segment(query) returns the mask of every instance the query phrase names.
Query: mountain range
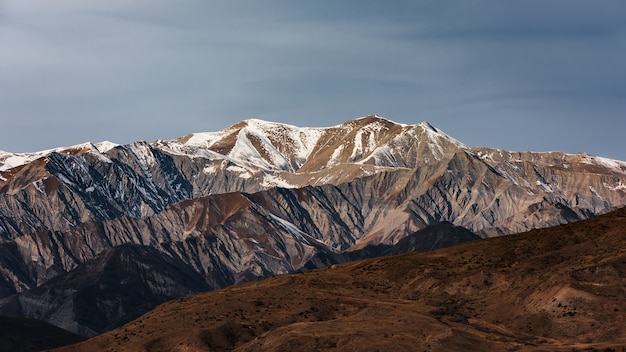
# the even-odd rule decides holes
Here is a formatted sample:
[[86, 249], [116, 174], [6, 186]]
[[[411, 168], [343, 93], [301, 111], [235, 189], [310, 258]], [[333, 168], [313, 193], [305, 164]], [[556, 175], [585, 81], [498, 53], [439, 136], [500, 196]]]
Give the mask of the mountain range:
[[218, 132], [194, 133], [171, 141], [138, 142], [120, 146], [111, 142], [91, 143], [33, 153], [0, 153], [0, 314], [41, 319], [84, 336], [92, 336], [125, 323], [165, 301], [195, 293], [268, 277], [376, 255], [431, 249], [472, 239], [495, 237], [582, 220], [626, 205], [626, 163], [590, 155], [553, 152], [517, 152], [466, 146], [427, 123], [405, 126], [374, 115], [325, 128], [304, 128], [257, 120], [246, 120]]
[[182, 298], [164, 304], [126, 325], [76, 345], [60, 348], [57, 352], [102, 351], [303, 351], [580, 351], [600, 352], [623, 351], [626, 347], [626, 208], [583, 221], [514, 235], [469, 242], [429, 252], [401, 254], [340, 264], [303, 273], [284, 275]]

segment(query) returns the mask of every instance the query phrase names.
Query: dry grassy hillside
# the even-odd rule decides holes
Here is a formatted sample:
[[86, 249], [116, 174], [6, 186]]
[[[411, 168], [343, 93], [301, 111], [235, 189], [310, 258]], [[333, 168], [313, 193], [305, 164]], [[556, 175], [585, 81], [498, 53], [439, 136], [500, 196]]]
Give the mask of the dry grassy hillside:
[[61, 351], [327, 351], [470, 351], [565, 351], [622, 350], [626, 345], [626, 208], [615, 212], [577, 223], [510, 236], [472, 242], [432, 252], [407, 254], [349, 263], [301, 274], [282, 276], [176, 300], [165, 304], [123, 327]]

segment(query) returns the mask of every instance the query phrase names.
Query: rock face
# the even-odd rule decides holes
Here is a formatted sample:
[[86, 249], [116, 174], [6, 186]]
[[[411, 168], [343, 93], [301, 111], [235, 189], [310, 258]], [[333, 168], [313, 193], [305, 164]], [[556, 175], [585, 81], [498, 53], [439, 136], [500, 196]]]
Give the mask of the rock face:
[[[468, 148], [429, 124], [401, 125], [373, 115], [328, 128], [304, 128], [249, 119], [219, 132], [191, 134], [174, 140], [115, 145], [107, 142], [82, 145], [30, 154], [0, 154], [0, 293], [0, 313], [44, 319], [76, 332], [92, 336], [142, 312], [132, 310], [122, 284], [101, 286], [111, 278], [97, 269], [113, 265], [114, 256], [126, 258], [126, 264], [116, 266], [142, 285], [133, 290], [142, 293], [147, 309], [165, 300], [191, 293], [350, 259], [368, 252], [368, 248], [396, 245], [411, 233], [444, 221], [486, 238], [577, 221], [626, 205], [626, 163], [582, 154], [512, 152], [483, 148]], [[82, 320], [87, 300], [97, 305], [99, 322]], [[419, 249], [426, 244], [414, 243], [412, 248]]]

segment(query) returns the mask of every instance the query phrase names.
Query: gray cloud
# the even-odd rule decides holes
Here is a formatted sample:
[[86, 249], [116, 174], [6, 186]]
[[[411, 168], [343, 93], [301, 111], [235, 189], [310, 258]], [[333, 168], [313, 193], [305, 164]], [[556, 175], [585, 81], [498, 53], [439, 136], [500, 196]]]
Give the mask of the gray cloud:
[[159, 0], [88, 2], [73, 0], [44, 1], [6, 0], [0, 4], [0, 150], [28, 151], [88, 141], [111, 140], [121, 142], [174, 138], [190, 132], [218, 130], [245, 118], [254, 117], [306, 126], [328, 126], [373, 112], [409, 124], [427, 120], [468, 145], [484, 145], [509, 149], [582, 151], [626, 160], [626, 143], [620, 132], [626, 129], [626, 69], [626, 6], [620, 1], [533, 1], [513, 2], [489, 1], [400, 1], [328, 0], [301, 2], [278, 0], [232, 2], [191, 0], [174, 2]]

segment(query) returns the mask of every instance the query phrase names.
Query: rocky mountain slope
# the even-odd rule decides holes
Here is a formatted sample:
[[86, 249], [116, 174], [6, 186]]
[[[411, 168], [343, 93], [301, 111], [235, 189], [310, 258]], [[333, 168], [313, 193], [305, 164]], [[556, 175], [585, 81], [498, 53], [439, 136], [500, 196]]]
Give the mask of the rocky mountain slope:
[[[331, 184], [338, 185], [371, 175], [394, 173], [393, 185], [384, 185], [400, 192], [412, 182], [419, 181], [419, 196], [448, 182], [458, 184], [456, 192], [464, 195], [456, 200], [454, 194], [428, 195], [451, 204], [455, 224], [463, 217], [466, 226], [475, 231], [494, 234], [492, 222], [500, 220], [502, 216], [491, 216], [492, 204], [475, 202], [485, 194], [508, 193], [510, 187], [526, 199], [521, 205], [502, 215], [519, 214], [520, 210], [539, 202], [547, 194], [553, 203], [559, 197], [569, 207], [596, 213], [622, 203], [626, 188], [624, 177], [626, 164], [604, 158], [556, 153], [517, 153], [481, 148], [468, 148], [428, 124], [402, 125], [373, 115], [328, 128], [303, 128], [255, 120], [247, 120], [219, 132], [193, 134], [171, 141], [139, 142], [128, 145], [115, 145], [110, 143], [88, 144], [31, 154], [0, 154], [0, 237], [6, 241], [39, 230], [64, 230], [85, 222], [108, 220], [122, 216], [147, 217], [162, 211], [166, 206], [181, 200], [220, 193], [235, 192], [252, 193], [277, 187], [296, 188]], [[513, 219], [527, 222], [510, 231], [518, 232], [525, 227], [540, 226], [542, 220]], [[428, 204], [420, 204], [427, 212], [436, 213], [446, 209], [430, 209]], [[479, 204], [470, 209], [473, 213], [468, 219], [467, 205]], [[422, 178], [416, 179], [414, 170], [418, 170]]]
[[305, 273], [277, 277], [183, 298], [164, 304], [129, 324], [79, 344], [57, 351], [174, 351], [271, 351], [308, 350], [367, 351], [382, 350], [485, 351], [616, 351], [626, 347], [626, 212], [626, 208], [588, 220], [527, 233], [471, 242], [431, 252], [405, 254], [342, 264]]
[[[127, 256], [128, 266], [140, 268], [134, 281], [142, 281], [148, 306], [185, 294], [361, 257], [381, 246], [394, 246], [409, 234], [444, 221], [466, 229], [485, 238], [577, 221], [626, 205], [626, 163], [582, 154], [511, 152], [485, 148], [469, 148], [428, 124], [402, 125], [373, 115], [327, 128], [304, 128], [249, 119], [219, 132], [191, 134], [174, 140], [116, 145], [108, 142], [82, 145], [30, 154], [0, 153], [0, 313], [44, 319], [76, 332], [91, 336], [140, 313], [129, 308], [123, 285], [115, 284], [116, 293], [98, 304], [98, 313], [104, 320], [97, 323], [80, 319], [81, 298], [73, 287], [91, 288], [94, 284], [81, 277], [109, 264], [111, 252]], [[188, 286], [178, 284], [193, 276]], [[423, 248], [431, 244], [425, 243], [412, 248]]]

